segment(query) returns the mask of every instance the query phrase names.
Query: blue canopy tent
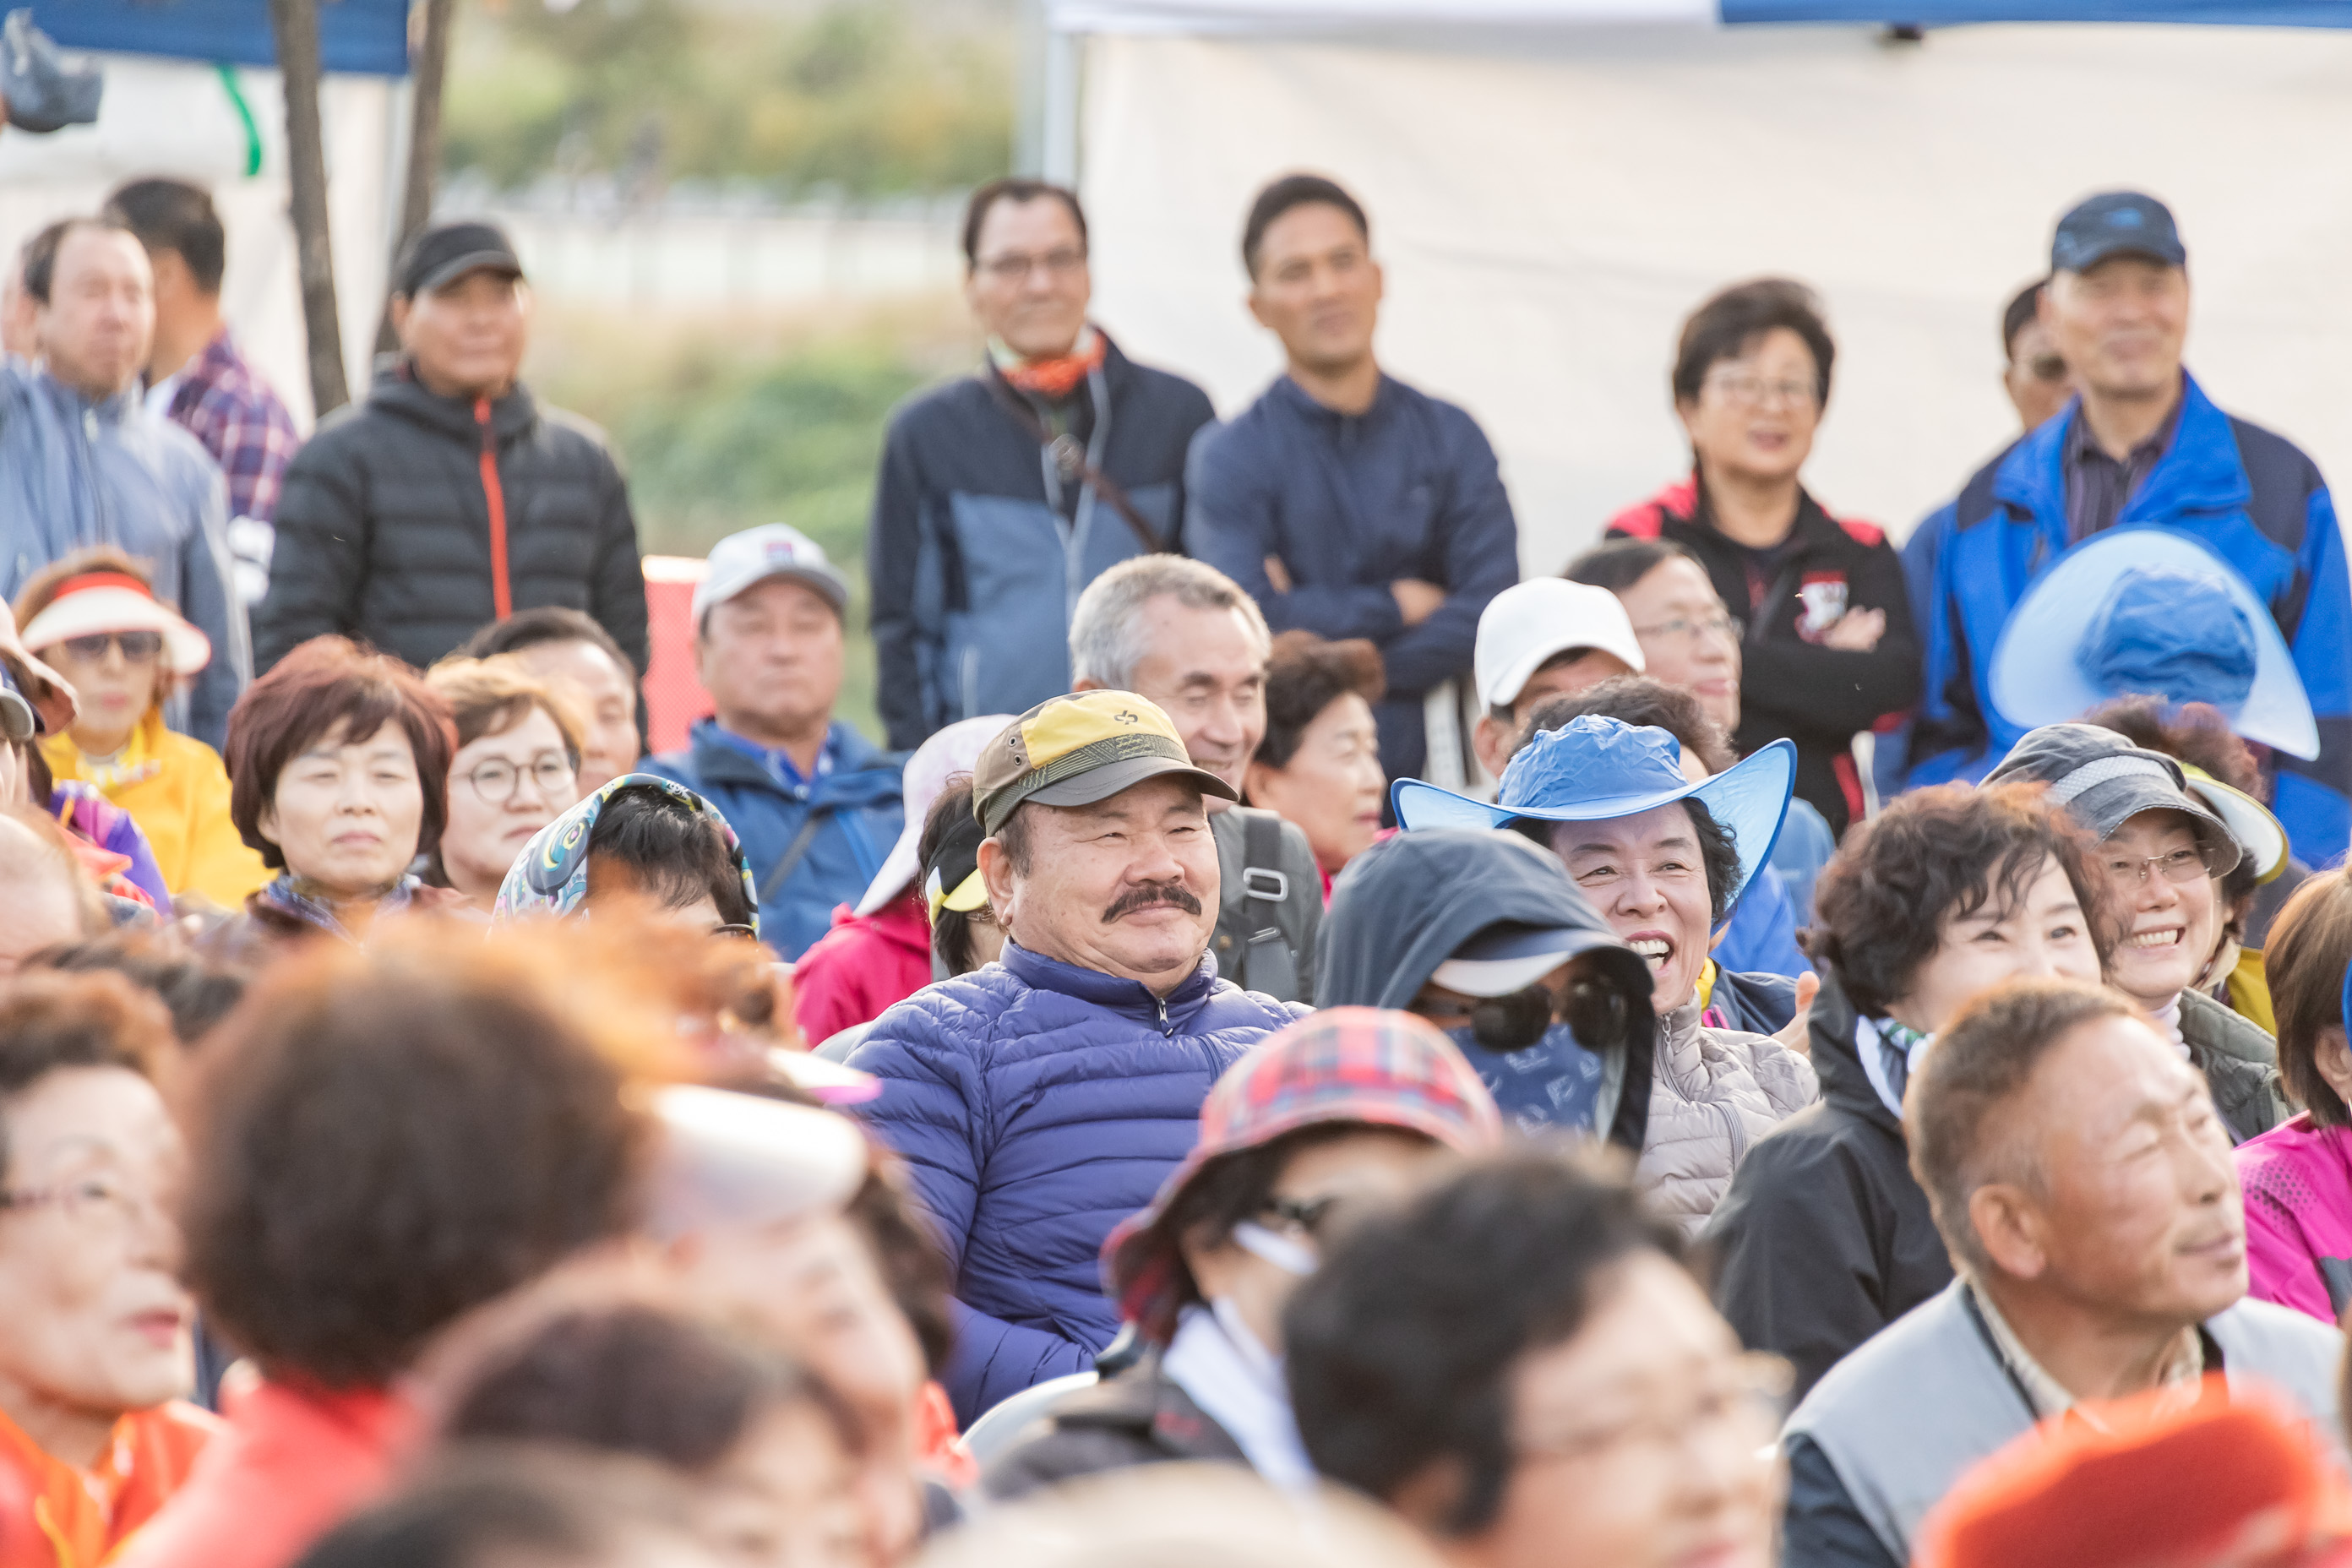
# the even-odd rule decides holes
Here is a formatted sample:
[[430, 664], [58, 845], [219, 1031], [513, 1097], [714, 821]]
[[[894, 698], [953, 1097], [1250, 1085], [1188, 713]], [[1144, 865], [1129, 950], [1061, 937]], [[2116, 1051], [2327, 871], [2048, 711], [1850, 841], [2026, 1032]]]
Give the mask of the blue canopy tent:
[[[34, 20], [64, 47], [267, 68], [275, 67], [277, 57], [267, 0], [33, 0]], [[408, 73], [408, 0], [326, 0], [319, 5], [321, 66], [326, 72], [398, 77]]]

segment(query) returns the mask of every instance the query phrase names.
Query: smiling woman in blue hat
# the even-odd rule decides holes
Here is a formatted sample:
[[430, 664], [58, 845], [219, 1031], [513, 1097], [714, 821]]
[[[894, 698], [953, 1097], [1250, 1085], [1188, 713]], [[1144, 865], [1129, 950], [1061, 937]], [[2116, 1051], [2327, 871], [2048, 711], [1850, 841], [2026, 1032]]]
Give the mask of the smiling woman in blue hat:
[[1481, 803], [1415, 780], [1400, 780], [1392, 790], [1396, 816], [1404, 828], [1509, 826], [1549, 848], [1615, 934], [1648, 963], [1655, 984], [1652, 1001], [1660, 1024], [1654, 1056], [1648, 1130], [1635, 1177], [1661, 1214], [1694, 1230], [1710, 1215], [1747, 1149], [1786, 1118], [1819, 1099], [1818, 1082], [1806, 1058], [1772, 1037], [1705, 1026], [1697, 989], [1715, 932], [1769, 857], [1792, 793], [1795, 746], [1777, 740], [1723, 773], [1694, 782], [1684, 772], [1679, 743], [1664, 730], [1583, 715], [1529, 740], [1507, 766], [1496, 804]]

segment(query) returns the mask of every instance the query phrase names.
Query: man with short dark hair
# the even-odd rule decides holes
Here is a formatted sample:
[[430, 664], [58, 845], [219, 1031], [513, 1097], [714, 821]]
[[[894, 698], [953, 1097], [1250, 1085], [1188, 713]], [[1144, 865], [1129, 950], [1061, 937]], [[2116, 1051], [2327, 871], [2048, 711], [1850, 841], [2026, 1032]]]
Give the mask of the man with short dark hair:
[[2011, 299], [2003, 313], [2002, 340], [2005, 360], [2003, 386], [2019, 416], [2022, 430], [2030, 432], [2063, 412], [2074, 391], [2068, 369], [2048, 325], [2041, 320], [2041, 307], [2049, 281], [2045, 277], [2030, 283]]
[[2117, 993], [2074, 980], [2016, 980], [1977, 999], [1943, 1030], [1910, 1076], [1904, 1117], [1910, 1162], [1960, 1278], [1878, 1333], [1827, 1373], [1789, 1419], [1782, 1436], [1790, 1473], [1783, 1561], [1790, 1568], [1893, 1568], [1908, 1561], [1918, 1523], [1967, 1469], [2033, 1427], [2084, 1403], [2176, 1387], [2189, 1398], [2206, 1374], [2267, 1385], [2298, 1405], [2319, 1440], [2338, 1444], [2336, 1377], [2345, 1345], [2338, 1332], [2287, 1308], [2248, 1299], [2244, 1219], [2230, 1142], [2203, 1079], [2163, 1035]]
[[1224, 778], [1193, 764], [1175, 727], [1153, 703], [1129, 691], [1099, 690], [1054, 699], [1027, 711], [985, 746], [973, 773], [973, 808], [984, 832], [978, 867], [1006, 942], [998, 962], [927, 987], [882, 1015], [849, 1062], [881, 1079], [881, 1093], [861, 1114], [904, 1159], [954, 1273], [959, 1341], [942, 1376], [961, 1424], [1031, 1384], [1086, 1368], [1118, 1330], [1117, 1310], [1102, 1293], [1099, 1255], [1113, 1225], [1145, 1205], [1194, 1144], [1200, 1107], [1213, 1081], [1249, 1048], [1306, 1009], [1242, 990], [1220, 977], [1208, 953], [1221, 882], [1203, 800], [1237, 795]]
[[641, 672], [647, 658], [647, 612], [636, 531], [625, 480], [600, 431], [572, 415], [541, 405], [519, 378], [530, 330], [530, 299], [521, 266], [503, 231], [485, 222], [450, 222], [424, 230], [405, 249], [394, 267], [390, 314], [403, 348], [399, 361], [380, 372], [365, 403], [334, 415], [289, 465], [276, 517], [277, 538], [267, 595], [255, 611], [256, 661], [264, 669], [310, 637], [331, 633], [357, 637], [422, 669], [456, 648], [481, 624], [537, 605], [562, 605], [593, 615]]
[[[1176, 725], [1193, 763], [1240, 791], [1266, 728], [1265, 685], [1272, 642], [1257, 606], [1235, 584], [1211, 566], [1181, 557], [1155, 555], [1121, 563], [1097, 579], [1079, 598], [1070, 626], [1073, 690], [1129, 689], [1157, 703]], [[1281, 1001], [1307, 1001], [1314, 995], [1317, 937], [1323, 909], [1323, 880], [1304, 831], [1270, 811], [1214, 801], [1208, 806], [1223, 890], [1213, 947], [1222, 976]]]
[[835, 905], [856, 903], [903, 830], [902, 757], [883, 752], [834, 714], [843, 679], [848, 584], [814, 541], [779, 522], [732, 534], [714, 546], [692, 601], [697, 672], [716, 714], [695, 721], [687, 748], [649, 759], [645, 770], [684, 784], [708, 798], [740, 837], [757, 888], [761, 937], [785, 960], [796, 960], [828, 930]]
[[236, 561], [239, 597], [247, 605], [257, 603], [266, 589], [273, 535], [270, 525], [286, 468], [300, 443], [292, 418], [279, 397], [236, 348], [222, 310], [222, 289], [226, 262], [225, 228], [206, 191], [182, 180], [150, 177], [116, 189], [104, 210], [129, 227], [145, 248], [152, 269], [156, 327], [145, 373], [148, 407], [188, 430], [220, 464], [227, 483], [228, 538]]
[[216, 748], [225, 740], [227, 714], [252, 671], [245, 611], [235, 596], [226, 529], [226, 492], [219, 468], [191, 436], [142, 406], [138, 388], [155, 324], [151, 267], [140, 241], [115, 219], [66, 219], [40, 232], [26, 249], [23, 283], [34, 308], [39, 365], [12, 361], [0, 369], [0, 595], [12, 598], [32, 574], [78, 549], [110, 543], [153, 564], [153, 591], [212, 639], [211, 662], [165, 705], [167, 723]]
[[1074, 193], [1037, 180], [992, 180], [971, 195], [963, 229], [967, 305], [988, 337], [984, 360], [974, 374], [916, 396], [894, 413], [885, 444], [866, 542], [880, 712], [892, 747], [910, 751], [940, 728], [969, 717], [1022, 710], [1070, 688], [1066, 628], [1077, 596], [1102, 570], [1138, 554], [1176, 550], [1184, 519], [1184, 457], [1194, 434], [1214, 416], [1205, 393], [1179, 376], [1132, 363], [1087, 317], [1090, 289], [1086, 217]]
[[2148, 195], [2125, 191], [2090, 196], [2060, 219], [2052, 242], [2052, 273], [2038, 311], [2079, 394], [2068, 411], [2028, 433], [1969, 479], [1957, 500], [1919, 525], [1927, 541], [1906, 551], [1915, 603], [1923, 607], [1924, 693], [1908, 746], [1906, 786], [1980, 778], [2023, 734], [1992, 706], [1989, 671], [2006, 621], [2030, 584], [2058, 554], [2108, 529], [2158, 529], [2187, 534], [2228, 563], [2250, 584], [2279, 625], [2319, 725], [2320, 752], [2313, 762], [2271, 752], [2274, 810], [2302, 860], [2331, 863], [2352, 837], [2352, 581], [2330, 492], [2314, 460], [2284, 437], [2220, 409], [2181, 363], [2191, 301], [2185, 247], [2170, 211]]
[[1456, 785], [1472, 776], [1462, 731], [1477, 715], [1468, 692], [1478, 619], [1490, 599], [1519, 579], [1517, 525], [1491, 446], [1470, 415], [1383, 374], [1372, 341], [1384, 285], [1361, 205], [1323, 176], [1289, 174], [1258, 193], [1241, 242], [1253, 317], [1282, 342], [1286, 370], [1248, 410], [1195, 442], [1185, 551], [1225, 573], [1255, 597], [1276, 633], [1300, 627], [1328, 638], [1369, 638], [1381, 648], [1388, 696], [1376, 707], [1382, 768], [1391, 780], [1435, 770]]

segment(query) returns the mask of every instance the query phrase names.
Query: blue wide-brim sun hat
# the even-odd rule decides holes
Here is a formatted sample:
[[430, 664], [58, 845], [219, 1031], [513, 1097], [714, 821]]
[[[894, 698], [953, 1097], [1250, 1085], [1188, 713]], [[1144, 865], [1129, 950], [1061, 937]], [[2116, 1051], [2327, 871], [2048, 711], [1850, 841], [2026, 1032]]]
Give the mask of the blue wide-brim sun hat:
[[2238, 735], [2307, 761], [2318, 756], [2319, 743], [2312, 707], [2287, 646], [2268, 608], [2239, 573], [2194, 539], [2168, 530], [2131, 527], [2105, 532], [2062, 555], [2023, 595], [2004, 626], [1990, 666], [1989, 692], [1997, 712], [2021, 731], [2074, 720], [2104, 702], [2124, 696], [2153, 695], [2175, 703], [2204, 701], [2221, 710]]
[[1416, 779], [1399, 779], [1391, 788], [1396, 821], [1405, 829], [1500, 827], [1517, 820], [1597, 822], [1632, 816], [1687, 798], [1696, 798], [1730, 835], [1740, 862], [1740, 879], [1726, 904], [1727, 914], [1769, 859], [1791, 798], [1798, 753], [1792, 741], [1776, 740], [1721, 773], [1696, 784], [1684, 778], [1679, 763], [1680, 743], [1662, 727], [1631, 725], [1612, 718], [1586, 715], [1529, 739], [1505, 768], [1497, 801], [1487, 804]]

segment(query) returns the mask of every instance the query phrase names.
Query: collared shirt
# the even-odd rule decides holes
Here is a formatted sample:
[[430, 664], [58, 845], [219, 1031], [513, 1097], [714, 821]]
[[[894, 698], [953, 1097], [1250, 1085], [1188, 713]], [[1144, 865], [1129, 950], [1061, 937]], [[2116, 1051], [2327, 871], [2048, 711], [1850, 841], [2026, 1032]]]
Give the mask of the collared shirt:
[[[1986, 1291], [1971, 1279], [1968, 1289], [1998, 1352], [2034, 1409], [2037, 1419], [2047, 1419], [2074, 1410], [2078, 1397], [2044, 1368], [2023, 1345]], [[2184, 1336], [2182, 1347], [2158, 1380], [2158, 1386], [2169, 1388], [2200, 1384], [2205, 1370], [2202, 1334], [2193, 1331]]]
[[230, 547], [235, 557], [240, 596], [247, 605], [257, 603], [266, 590], [273, 534], [270, 527], [286, 470], [301, 442], [285, 405], [238, 353], [224, 328], [183, 370], [155, 389], [173, 388], [162, 414], [191, 433], [218, 462], [227, 482]]
[[726, 729], [723, 725], [713, 724], [713, 733], [732, 749], [758, 763], [781, 790], [797, 799], [805, 799], [814, 783], [831, 774], [837, 765], [840, 749], [838, 730], [829, 728], [811, 775], [803, 775], [788, 753], [781, 749], [770, 748]]
[[2064, 468], [2069, 542], [2079, 542], [2115, 525], [2130, 498], [2169, 449], [2177, 434], [2186, 397], [2178, 395], [2170, 412], [2158, 428], [2119, 460], [2107, 454], [2092, 432], [2087, 418], [2078, 410], [2069, 437]]

